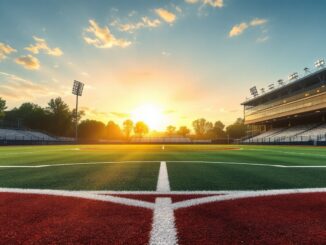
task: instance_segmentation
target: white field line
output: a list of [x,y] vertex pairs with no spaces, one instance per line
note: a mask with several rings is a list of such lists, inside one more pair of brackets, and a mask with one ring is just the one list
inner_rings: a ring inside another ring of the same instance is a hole
[[166,162],[162,161],[160,164],[159,174],[157,184],[157,188],[156,190],[160,192],[170,192],[170,187]]
[[183,163],[208,163],[219,164],[234,165],[238,165],[257,166],[267,167],[284,168],[326,168],[326,165],[291,165],[273,164],[255,163],[237,162],[233,162],[215,161],[192,161],[186,160],[182,161],[174,161],[172,160],[168,162]]
[[156,163],[160,161],[104,161],[102,162],[89,162],[71,163],[53,164],[32,165],[0,165],[0,168],[38,168],[57,167],[67,166],[86,165],[98,165],[103,164],[122,163]]
[[[255,197],[268,196],[307,193],[322,193],[326,192],[326,188],[304,188],[302,189],[278,189],[272,190],[250,191],[239,191],[219,192],[215,192],[215,196],[212,196],[182,201],[171,204],[171,208],[173,209],[185,208],[193,206],[207,203],[224,201],[228,200],[232,200]],[[92,191],[73,191],[59,190],[37,189],[9,188],[0,188],[0,193],[34,194],[58,196],[73,197],[94,200],[110,202],[130,206],[146,208],[155,210],[156,204],[149,202],[126,198],[111,196],[109,195],[97,194]],[[199,195],[208,193],[204,191],[202,192],[198,191],[194,192],[189,191],[188,194],[190,195],[197,194]],[[113,194],[124,194],[127,192],[120,192],[118,191]],[[156,192],[147,192],[150,194],[161,194]],[[136,196],[139,193],[141,194],[145,192],[140,192],[135,191]],[[170,194],[177,194],[180,192],[170,192]],[[106,193],[112,193],[114,192],[108,191]],[[166,200],[164,205],[167,205]],[[170,199],[169,197],[164,199]]]
[[193,199],[179,202],[172,204],[173,208],[173,209],[177,209],[190,207],[194,206],[213,202],[217,202],[229,200],[233,200],[254,197],[268,196],[281,195],[291,194],[310,193],[315,193],[326,192],[326,188],[307,188],[303,189],[297,189],[275,190],[253,191],[241,191],[219,196],[212,196],[200,198]]
[[93,194],[104,195],[219,195],[228,194],[241,191],[246,191],[244,190],[220,191],[211,191],[207,190],[199,191],[153,191],[123,191],[125,190],[119,191],[112,191],[101,190],[97,191],[86,191]]
[[177,244],[177,234],[175,226],[175,222],[174,211],[173,211],[171,198],[156,198],[155,204],[153,221],[152,228],[150,236],[150,245],[172,245]]
[[[271,164],[257,163],[235,162],[213,161],[193,161],[189,160],[179,161],[172,160],[168,162],[179,163],[203,163],[227,165],[235,165],[256,166],[266,167],[285,168],[326,168],[326,165],[291,165]],[[70,163],[52,164],[30,165],[0,165],[0,168],[37,168],[58,167],[68,166],[87,165],[98,165],[102,164],[123,163],[155,163],[160,161],[156,161],[152,160],[154,161],[112,161],[94,162],[90,162]]]
[[[149,245],[177,245],[177,231],[175,226],[175,222],[174,211],[172,207],[172,198],[163,198],[157,197],[155,200],[152,228],[150,235],[150,240]],[[170,187],[166,162],[162,161],[160,164],[160,168],[159,173],[157,184],[157,192],[161,192],[170,193]]]
[[320,154],[309,153],[305,152],[287,151],[269,150],[263,149],[247,149],[245,150],[256,151],[261,151],[277,153],[289,154],[294,155],[292,154],[297,155],[306,155],[318,157],[326,157],[326,155]]
[[154,209],[154,204],[150,202],[143,201],[132,199],[125,198],[106,195],[100,195],[94,194],[90,192],[84,191],[75,191],[55,190],[31,189],[9,188],[0,188],[0,193],[8,193],[31,194],[36,194],[45,195],[60,196],[80,198],[93,200],[110,202],[120,204],[136,207],[146,208],[150,209]]

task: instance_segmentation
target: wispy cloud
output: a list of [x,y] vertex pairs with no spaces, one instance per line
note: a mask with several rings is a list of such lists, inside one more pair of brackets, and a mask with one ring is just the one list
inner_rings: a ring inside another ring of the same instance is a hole
[[157,8],[159,9],[155,9],[155,13],[163,20],[166,22],[171,24],[176,21],[176,15],[173,13],[163,8]]
[[[31,81],[18,76],[17,75],[4,72],[0,72],[0,78],[2,82],[1,81],[0,88],[0,96],[7,98],[16,99],[26,99],[26,97],[31,98],[41,96],[48,96],[53,93],[45,86],[35,83]],[[17,93],[17,91],[21,91],[22,89],[23,87],[25,92],[21,93]]]
[[129,118],[130,116],[130,114],[129,113],[117,112],[111,112],[109,113],[119,118]]
[[256,40],[256,42],[260,43],[267,42],[265,41],[269,40],[269,36],[265,35],[267,36],[258,37]]
[[171,55],[172,54],[166,51],[162,51],[161,53],[162,55],[167,57]]
[[127,23],[123,24],[118,22],[120,21],[115,21],[111,24],[114,26],[117,26],[120,31],[129,32],[131,33],[135,31],[136,30],[143,28],[153,28],[158,27],[161,23],[162,22],[158,19],[151,19],[146,16],[145,16],[141,18],[141,20],[135,23]]
[[243,22],[239,24],[233,26],[229,33],[229,37],[232,37],[237,36],[241,34],[249,27],[247,23]]
[[39,60],[35,57],[31,55],[26,55],[28,56],[22,56],[18,58],[15,59],[15,62],[18,64],[22,65],[25,69],[34,70],[38,70],[40,68],[40,64]]
[[13,52],[16,52],[17,50],[13,48],[9,45],[8,44],[0,43],[0,61],[6,58],[7,56],[8,55]]
[[[107,26],[101,28],[95,20],[89,20],[89,22],[90,26],[86,29],[86,33],[84,33],[84,39],[86,43],[94,46],[98,48],[111,48],[115,46],[120,47],[128,47],[131,43],[131,42],[124,39],[117,39],[111,32]],[[90,33],[92,37],[89,36]]]
[[29,45],[31,46],[24,48],[27,50],[33,53],[33,54],[37,54],[41,51],[42,51],[47,54],[53,56],[59,56],[63,55],[63,53],[61,49],[57,47],[55,48],[50,48],[47,43],[46,40],[35,36],[33,36],[33,40],[34,39],[36,43],[34,44]]
[[189,4],[193,4],[202,3],[200,4],[205,5],[217,8],[222,8],[224,5],[224,1],[222,0],[186,0],[184,1]]
[[229,37],[233,37],[241,35],[244,31],[250,27],[254,27],[264,25],[269,21],[267,19],[257,18],[253,18],[249,23],[245,22],[243,22],[239,24],[234,25],[231,29],[229,33]]
[[263,25],[267,23],[267,19],[256,18],[254,19],[250,22],[251,27],[252,26],[254,26]]

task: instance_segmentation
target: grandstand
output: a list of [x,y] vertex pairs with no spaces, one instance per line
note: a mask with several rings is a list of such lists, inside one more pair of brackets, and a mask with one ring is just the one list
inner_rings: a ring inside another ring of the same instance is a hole
[[54,142],[52,143],[62,142],[66,142],[74,140],[70,138],[66,138],[54,137],[42,132],[29,130],[17,129],[10,129],[0,128],[0,144],[9,144],[24,143],[34,143],[32,142],[38,143],[42,142],[47,143]]
[[132,143],[191,143],[191,141],[189,138],[185,137],[132,137],[130,141]]
[[289,76],[286,82],[280,79],[276,84],[270,84],[267,89],[261,89],[260,95],[256,87],[251,88],[250,91],[253,97],[242,103],[244,107],[244,121],[247,126],[247,137],[241,142],[246,143],[281,144],[295,143],[302,144],[326,144],[326,79],[326,70],[324,60],[318,60],[315,64],[315,70],[304,69],[305,74],[301,75],[294,73]]

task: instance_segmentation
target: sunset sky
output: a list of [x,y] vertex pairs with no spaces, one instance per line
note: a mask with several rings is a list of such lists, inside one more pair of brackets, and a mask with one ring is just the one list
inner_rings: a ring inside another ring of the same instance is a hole
[[320,0],[182,0],[177,1],[141,0],[92,1],[54,0],[41,1],[33,0],[0,0],[0,97],[5,98],[10,109],[27,101],[45,106],[50,98],[61,96],[70,106],[74,106],[75,98],[70,94],[74,78],[85,83],[84,93],[79,105],[86,113],[86,118],[95,119],[104,121],[113,120],[119,123],[128,118],[136,120],[151,120],[148,114],[153,114],[157,122],[149,122],[154,129],[162,130],[169,124],[190,126],[193,120],[202,117],[212,121],[220,120],[227,124],[242,116],[241,102],[249,95],[249,88],[254,85],[264,87],[296,71],[300,73],[305,66],[312,67],[315,60],[326,57],[326,34],[324,27],[326,1]]

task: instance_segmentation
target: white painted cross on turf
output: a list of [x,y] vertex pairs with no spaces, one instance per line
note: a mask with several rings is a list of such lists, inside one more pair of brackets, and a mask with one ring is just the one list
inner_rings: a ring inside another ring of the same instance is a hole
[[[152,227],[150,239],[150,245],[172,245],[177,244],[177,233],[175,225],[175,220],[172,202],[171,198],[162,198],[158,197],[155,201],[154,212]],[[170,192],[170,187],[166,162],[161,162],[160,167],[157,185],[157,192]]]

